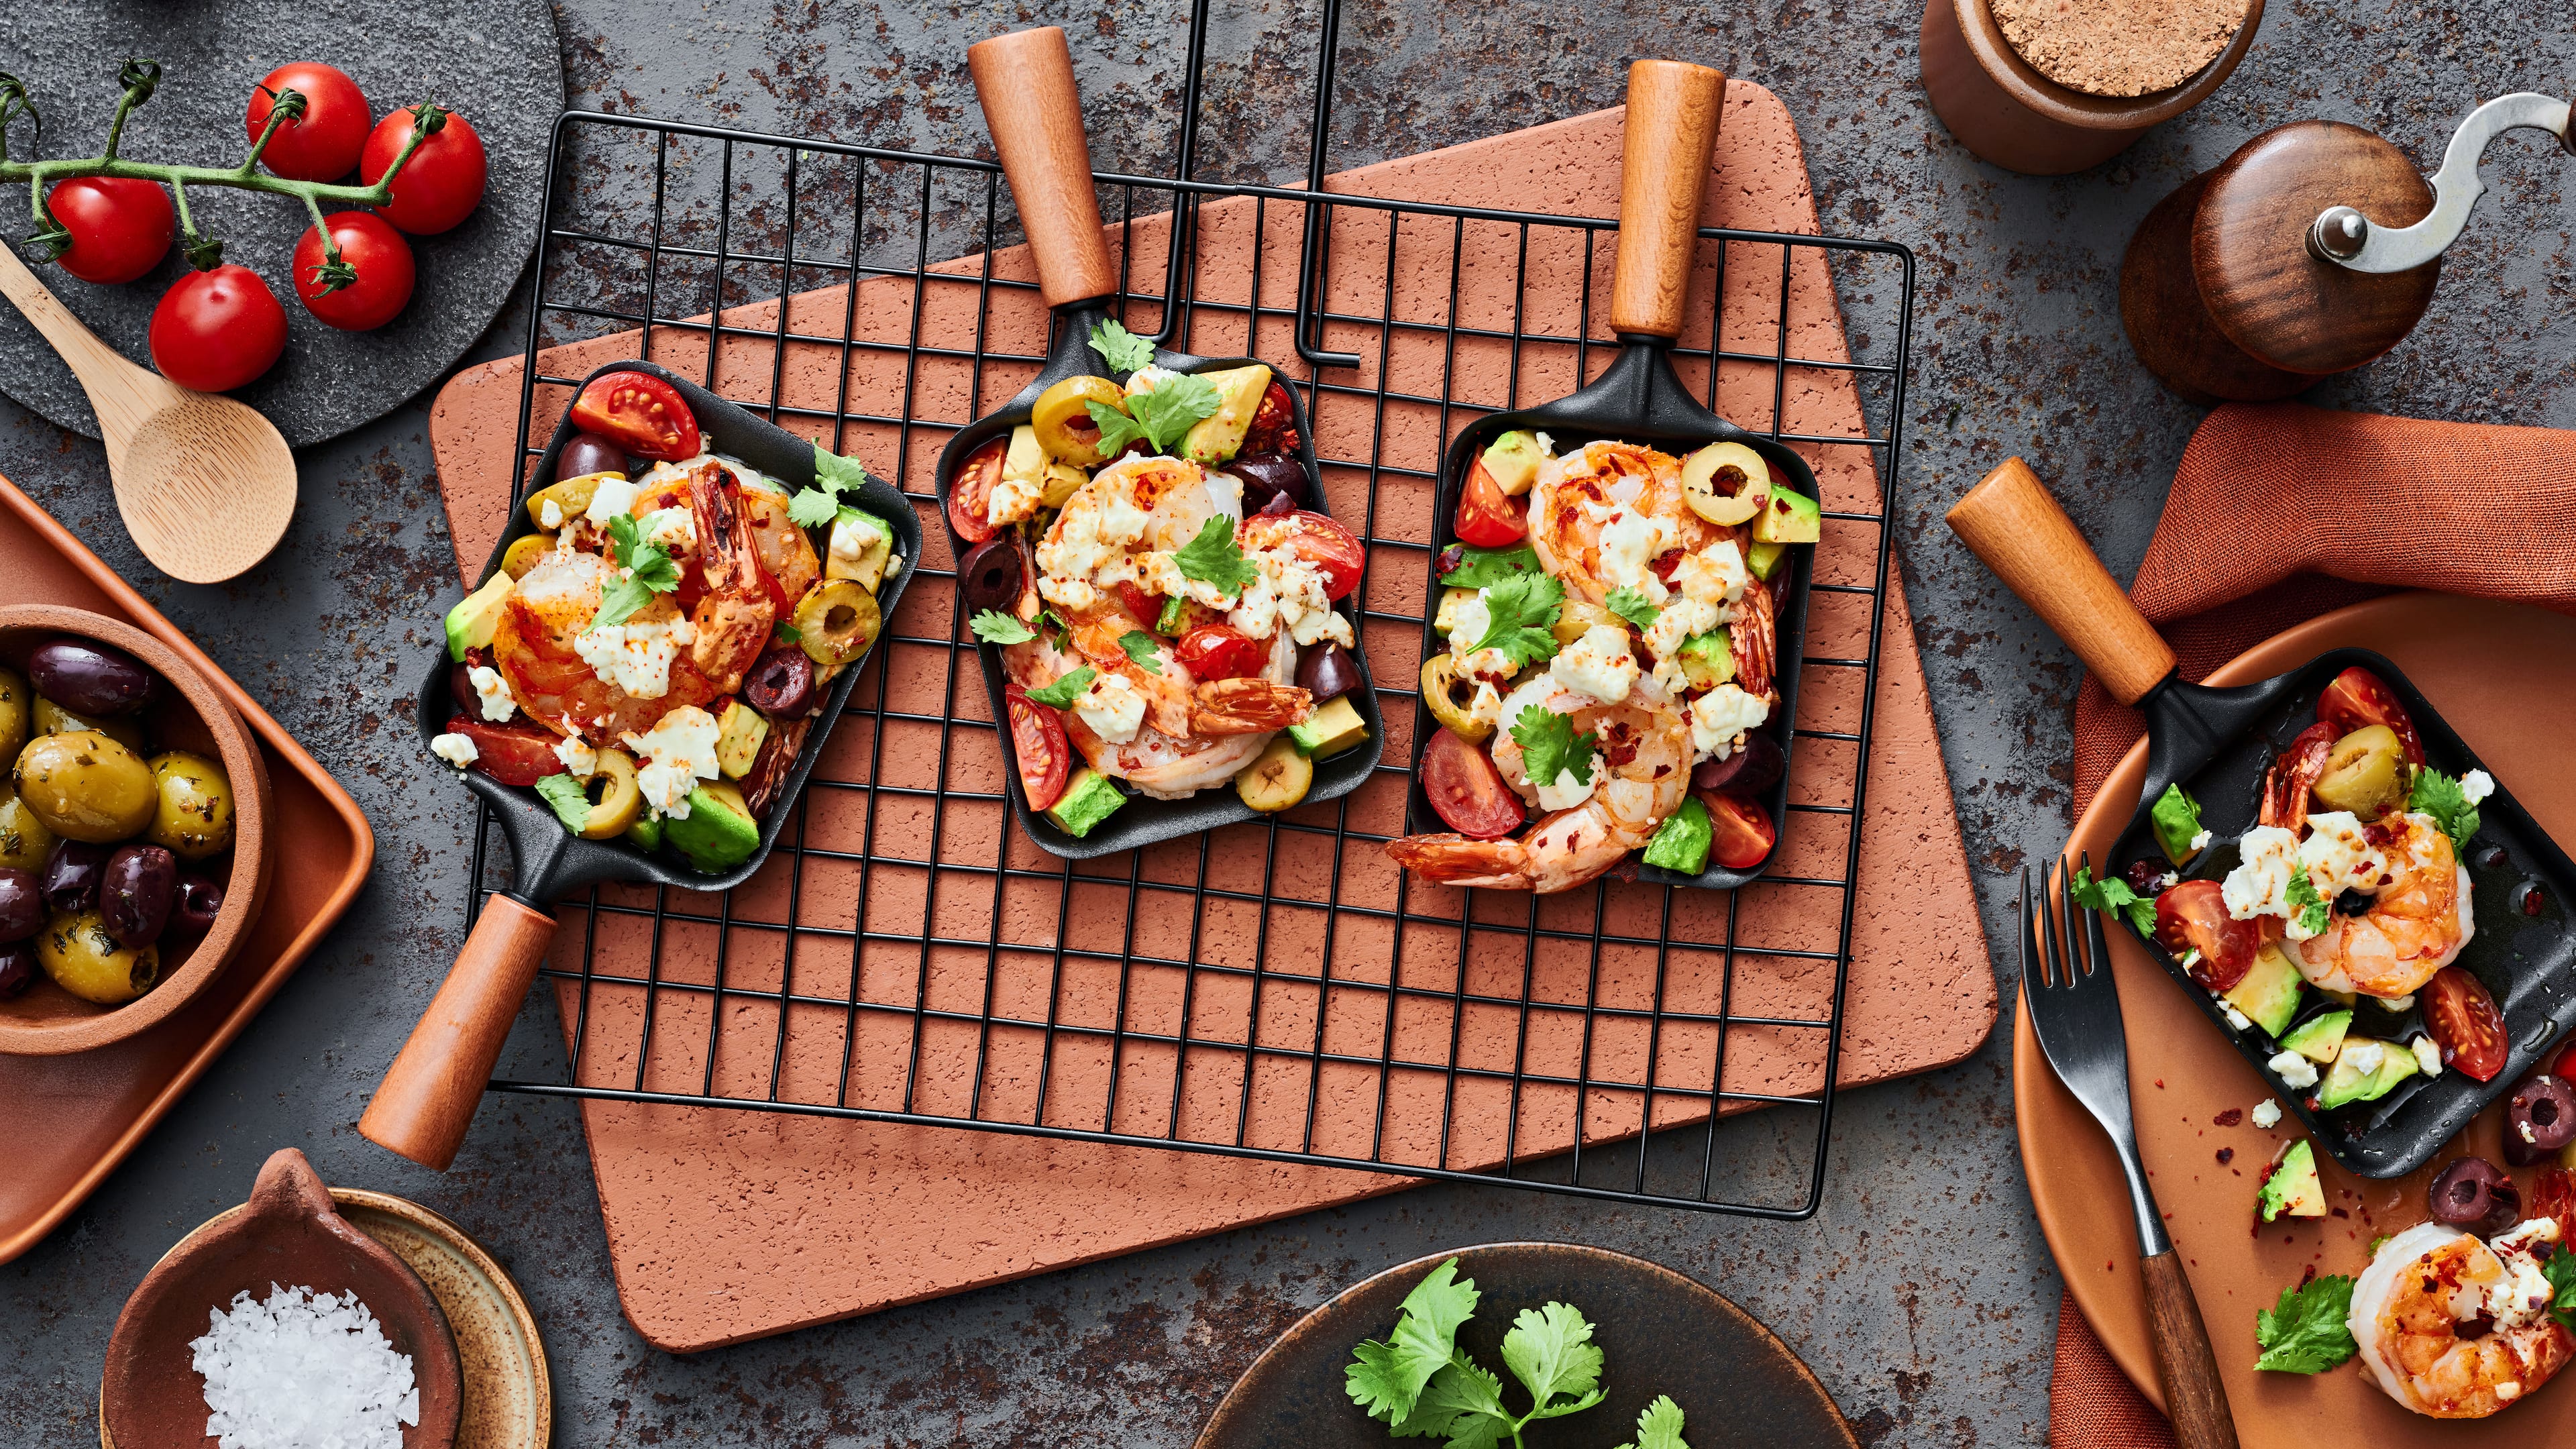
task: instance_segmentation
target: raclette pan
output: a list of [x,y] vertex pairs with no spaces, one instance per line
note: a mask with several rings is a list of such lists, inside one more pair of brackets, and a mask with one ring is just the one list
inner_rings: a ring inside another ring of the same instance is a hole
[[[2368,649],[2340,648],[2271,680],[2219,689],[2181,680],[2173,653],[2115,583],[2031,469],[2014,457],[1986,477],[1949,511],[1950,525],[2078,654],[2117,699],[2140,710],[2149,725],[2147,767],[2137,809],[2097,872],[2114,877],[2142,858],[2168,864],[2151,830],[2150,806],[2174,783],[2196,800],[2213,843],[2180,872],[2184,879],[2220,879],[2239,862],[2234,840],[2258,823],[2262,787],[2275,757],[2314,720],[2318,698],[2340,672],[2359,665],[2381,678],[2409,713],[2430,766],[2455,777],[2486,767],[2392,662]],[[2576,1021],[2576,938],[2563,911],[2528,918],[2507,903],[2535,879],[2562,900],[2576,900],[2576,866],[2499,782],[2460,861],[2469,870],[2474,934],[2454,962],[2482,982],[2502,1012],[2511,1047],[2504,1069],[2484,1083],[2455,1070],[2407,1078],[2383,1097],[2326,1112],[2313,1107],[2315,1087],[2292,1088],[2267,1063],[2282,1047],[2258,1025],[2232,1030],[2217,999],[2147,934],[2131,932],[2249,1063],[2320,1148],[2359,1177],[2390,1179],[2416,1170],[2518,1082]],[[2354,1009],[2352,1033],[2398,1044],[2424,1033],[2420,1003],[2398,1012],[2365,995]],[[2303,987],[2301,1008],[2288,1031],[2328,1009],[2327,999]]]
[[[868,659],[865,654],[834,678],[775,802],[760,823],[760,843],[745,861],[722,874],[701,874],[669,856],[647,852],[622,838],[589,841],[567,830],[542,797],[470,769],[461,772],[465,785],[489,807],[509,841],[515,872],[510,888],[492,893],[440,991],[382,1081],[359,1126],[363,1135],[401,1155],[441,1171],[450,1163],[557,926],[551,903],[581,887],[604,881],[647,882],[700,892],[726,891],[746,881],[764,865]],[[815,445],[649,361],[608,362],[589,375],[641,370],[677,388],[700,425],[706,451],[736,460],[794,490],[813,484]],[[922,525],[907,499],[871,472],[857,496],[843,499],[888,523],[902,567],[890,570],[877,591],[882,639],[921,557]],[[423,751],[455,712],[448,654],[442,641],[418,684],[414,713]],[[561,450],[576,433],[568,404],[548,447],[522,486],[525,492],[552,480]],[[515,501],[509,521],[477,581],[488,580],[513,541],[539,530]]]
[[[1640,59],[1629,68],[1620,215],[1610,319],[1621,349],[1599,378],[1564,399],[1477,419],[1452,442],[1444,459],[1422,645],[1424,659],[1447,645],[1431,628],[1443,591],[1437,553],[1456,543],[1453,522],[1474,459],[1500,434],[1515,429],[1547,432],[1559,455],[1601,438],[1645,444],[1679,455],[1714,442],[1735,442],[1760,453],[1777,482],[1822,503],[1812,469],[1795,451],[1718,416],[1691,394],[1671,365],[1670,348],[1683,329],[1705,181],[1710,168],[1722,104],[1724,76],[1704,66]],[[1780,776],[1759,798],[1775,829],[1774,847],[1762,863],[1740,869],[1716,864],[1695,877],[1631,860],[1637,880],[1727,890],[1757,879],[1782,852],[1798,690],[1815,546],[1791,547],[1769,586],[1776,589],[1776,686],[1780,697],[1760,731],[1778,744],[1783,762]],[[1416,762],[1408,798],[1407,830],[1414,835],[1450,832],[1424,791],[1419,756],[1440,726],[1419,699],[1415,716]]]
[[[1039,271],[1041,293],[1052,313],[1052,337],[1045,363],[1035,380],[1002,407],[958,432],[941,452],[936,471],[942,518],[962,467],[984,444],[1029,421],[1035,402],[1048,387],[1070,376],[1094,375],[1124,382],[1088,344],[1093,327],[1109,320],[1118,285],[1102,229],[1069,51],[1061,28],[1043,27],[994,37],[968,48],[971,71]],[[1029,805],[1019,783],[1016,747],[1007,720],[1000,646],[979,642],[977,648],[1006,762],[1005,793],[1021,829],[1046,851],[1066,859],[1087,859],[1263,818],[1223,784],[1176,801],[1130,793],[1126,804],[1084,836],[1075,836]],[[1348,650],[1361,681],[1347,696],[1366,725],[1365,743],[1314,763],[1313,781],[1300,806],[1335,800],[1360,787],[1382,757],[1384,725],[1363,649]],[[1301,508],[1328,514],[1304,401],[1291,384],[1288,393],[1308,495]],[[1156,347],[1154,365],[1179,373],[1204,373],[1266,363],[1256,357],[1204,358]],[[950,542],[960,562],[973,545],[950,527]],[[1334,606],[1356,625],[1357,591]],[[1273,379],[1286,385],[1289,377],[1273,366]]]

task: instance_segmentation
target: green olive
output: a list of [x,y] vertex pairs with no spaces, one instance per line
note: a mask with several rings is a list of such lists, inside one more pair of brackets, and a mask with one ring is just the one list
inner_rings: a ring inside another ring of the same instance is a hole
[[1113,382],[1096,376],[1077,376],[1061,380],[1044,391],[1036,401],[1030,421],[1042,450],[1053,458],[1085,469],[1105,461],[1097,445],[1099,430],[1085,405],[1094,401],[1121,412],[1127,411],[1126,394]]
[[554,535],[539,533],[521,536],[506,549],[501,562],[501,570],[515,580],[523,578],[554,549]]
[[32,711],[32,735],[41,736],[78,731],[94,731],[105,734],[139,754],[147,750],[147,738],[139,717],[127,716],[98,719],[77,715],[48,699],[36,696]]
[[32,708],[35,695],[26,678],[16,671],[0,667],[0,759],[14,759],[30,738],[32,727]]
[[1557,620],[1550,629],[1559,646],[1569,646],[1579,640],[1593,627],[1605,624],[1625,629],[1625,621],[1601,604],[1569,596],[1562,600]]
[[2334,742],[2313,791],[2317,799],[2332,809],[2349,811],[2365,820],[2373,819],[2404,794],[2402,769],[2403,746],[2388,726],[2372,725],[2353,731]]
[[1300,803],[1310,789],[1314,772],[1312,762],[1297,749],[1293,738],[1284,732],[1274,737],[1258,757],[1235,776],[1234,785],[1243,804],[1259,813],[1276,813]]
[[100,1005],[114,1006],[133,1001],[153,988],[160,976],[160,959],[155,945],[127,950],[111,935],[100,912],[56,913],[36,938],[36,952],[40,965],[57,984],[75,996]]
[[156,796],[153,773],[132,749],[96,730],[43,735],[22,750],[14,770],[18,793],[40,821],[58,835],[89,843],[109,843],[133,837],[153,822]]
[[1458,675],[1451,655],[1445,652],[1433,655],[1424,665],[1421,674],[1421,696],[1440,724],[1471,743],[1479,743],[1492,733],[1493,724],[1469,712],[1475,692],[1474,684]]
[[798,604],[792,622],[804,651],[817,665],[843,666],[857,660],[874,642],[882,626],[882,617],[875,598],[853,580],[831,579],[816,584]]
[[55,844],[55,835],[34,813],[9,783],[0,779],[0,866],[32,871],[42,870]]
[[598,749],[595,772],[584,784],[592,802],[581,834],[583,838],[597,840],[613,838],[625,833],[641,813],[642,801],[635,764],[627,752],[613,748]]
[[[529,496],[526,507],[530,521],[551,534],[564,522],[583,514],[588,510],[601,484],[611,478],[623,480],[624,474],[612,472],[598,472],[561,480],[544,488]],[[556,523],[549,525],[544,518],[544,505],[551,500],[559,511]]]
[[193,753],[174,751],[157,756],[149,764],[155,800],[147,839],[165,847],[186,862],[201,861],[231,847],[235,825],[235,804],[228,778],[219,763]]

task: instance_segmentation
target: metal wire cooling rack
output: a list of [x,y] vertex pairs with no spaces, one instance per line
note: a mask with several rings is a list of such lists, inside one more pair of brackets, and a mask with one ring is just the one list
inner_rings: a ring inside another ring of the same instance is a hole
[[[911,590],[763,874],[728,896],[609,885],[570,900],[547,979],[563,1016],[564,1073],[494,1079],[495,1091],[813,1114],[1195,1151],[1770,1217],[1807,1217],[1820,1205],[1831,1122],[1889,552],[1889,500],[1900,461],[1914,259],[1895,243],[1718,230],[1706,345],[1675,350],[1714,408],[1855,476],[1875,507],[1827,512],[1840,565],[1819,568],[1793,774],[1799,782],[1773,875],[1724,895],[1614,882],[1547,900],[1419,886],[1384,861],[1382,842],[1401,827],[1439,445],[1479,414],[1571,390],[1617,350],[1593,325],[1613,221],[1334,194],[1320,203],[1338,6],[1326,6],[1307,191],[1192,181],[1205,1],[1193,30],[1176,179],[1101,174],[1103,210],[1119,228],[1128,325],[1186,351],[1308,360],[1304,387],[1336,512],[1372,549],[1360,634],[1393,737],[1371,782],[1347,800],[1068,870],[1008,824],[1000,751],[952,587]],[[529,333],[519,456],[532,462],[577,377],[610,357],[648,355],[893,478],[935,523],[931,462],[948,433],[1016,392],[1043,359],[1043,304],[995,250],[1018,239],[993,163],[621,116],[569,113],[557,125]],[[1790,278],[1829,267],[1849,337],[1793,354]],[[1788,427],[1803,396],[1840,391],[1858,403],[1856,431]],[[474,880],[496,865],[489,817],[476,837]]]

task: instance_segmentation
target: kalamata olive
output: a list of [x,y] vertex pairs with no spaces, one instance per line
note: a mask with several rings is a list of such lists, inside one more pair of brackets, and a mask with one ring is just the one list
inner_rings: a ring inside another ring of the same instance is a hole
[[1225,468],[1244,483],[1244,506],[1256,510],[1266,506],[1273,497],[1286,496],[1292,508],[1303,502],[1307,491],[1307,478],[1303,466],[1294,458],[1276,454],[1237,459]]
[[773,720],[802,718],[813,706],[815,676],[812,661],[798,645],[773,644],[746,674],[742,688],[743,697],[756,709]]
[[1268,517],[1283,517],[1297,509],[1297,500],[1290,494],[1283,491],[1274,494],[1258,511],[1259,516]]
[[1013,612],[1023,590],[1023,565],[1009,538],[997,536],[971,548],[959,566],[958,588],[969,609]]
[[2151,900],[2176,883],[2177,875],[2160,857],[2141,857],[2130,865],[2124,873],[2124,878],[2132,890],[2142,898]]
[[471,718],[480,718],[482,705],[481,699],[470,678],[470,672],[475,666],[473,660],[455,662],[450,669],[451,694],[457,711],[467,714]]
[[143,665],[123,653],[84,640],[57,639],[38,646],[30,660],[29,673],[37,693],[80,715],[98,717],[123,716],[141,707],[151,695],[154,677]]
[[31,987],[38,973],[37,957],[31,942],[22,941],[0,946],[0,1001],[21,995]]
[[1338,643],[1327,640],[1303,653],[1296,672],[1296,684],[1310,692],[1313,702],[1318,705],[1347,693],[1361,684],[1360,671],[1354,660]]
[[178,878],[174,908],[167,924],[168,930],[190,936],[202,935],[211,929],[223,906],[225,891],[223,884],[212,876],[195,872],[182,872]]
[[110,849],[106,845],[63,839],[57,841],[42,874],[43,899],[48,911],[77,913],[93,909]]
[[1747,731],[1743,746],[1722,759],[1712,759],[1698,764],[1693,774],[1693,788],[1726,791],[1755,796],[1766,790],[1780,778],[1785,763],[1778,744],[1765,734]]
[[2502,1230],[2517,1220],[2521,1205],[2519,1191],[2503,1170],[2483,1158],[2468,1156],[2450,1163],[2433,1181],[2428,1191],[2430,1213],[2435,1219],[2448,1225],[2488,1233]]
[[619,445],[598,434],[581,432],[568,439],[558,455],[555,476],[556,481],[603,472],[626,473],[627,457]]
[[148,944],[160,937],[175,901],[178,873],[176,857],[164,847],[148,844],[131,844],[118,847],[107,860],[101,888],[101,911],[111,935],[130,950]]
[[48,913],[39,878],[33,871],[13,868],[0,868],[0,942],[24,941],[41,929]]
[[2504,1134],[2507,1161],[2515,1165],[2528,1165],[2554,1153],[2576,1139],[2576,1087],[2554,1075],[2542,1072],[2524,1081],[2509,1099]]

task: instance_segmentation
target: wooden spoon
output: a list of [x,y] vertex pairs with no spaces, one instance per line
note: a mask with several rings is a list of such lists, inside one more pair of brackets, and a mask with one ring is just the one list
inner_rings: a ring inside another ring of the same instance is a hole
[[0,295],[6,295],[50,342],[80,380],[98,417],[120,514],[137,546],[156,567],[185,582],[211,584],[234,578],[260,562],[279,542],[293,515],[298,487],[294,458],[276,428],[259,412],[229,397],[192,391],[132,362],[97,337],[40,282],[8,247],[0,245]]

